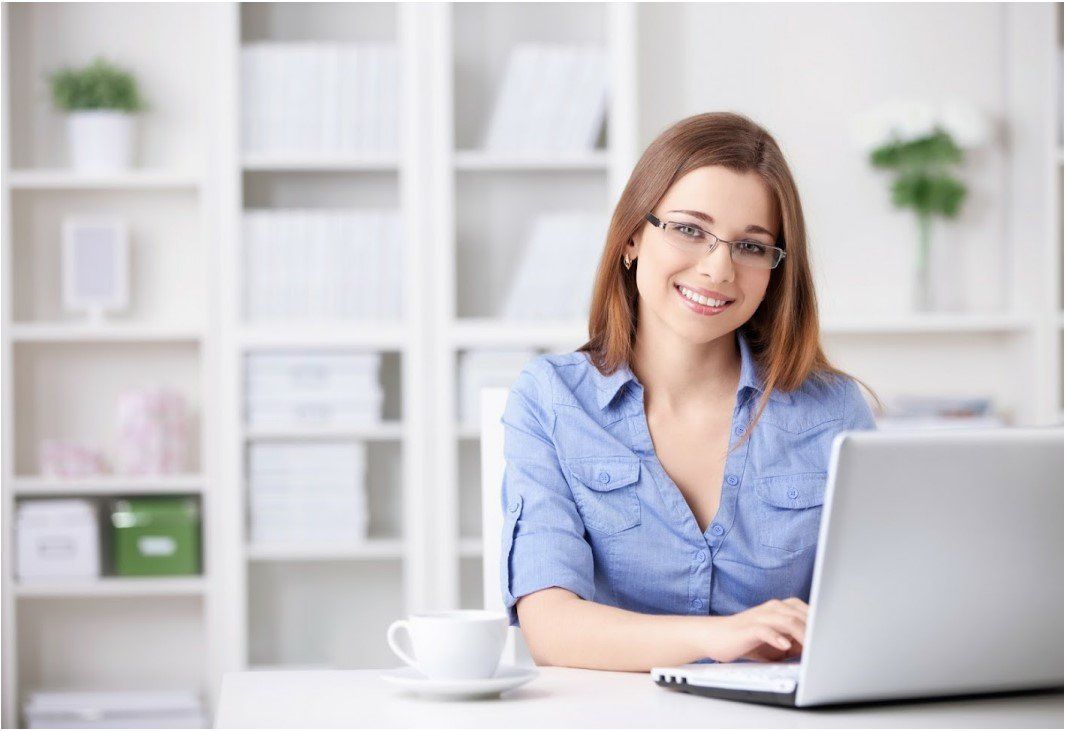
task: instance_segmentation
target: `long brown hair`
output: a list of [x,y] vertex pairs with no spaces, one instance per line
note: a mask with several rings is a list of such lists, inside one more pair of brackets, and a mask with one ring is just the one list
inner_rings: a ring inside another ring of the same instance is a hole
[[766,406],[772,388],[787,392],[796,389],[811,375],[828,382],[834,375],[853,379],[871,394],[883,414],[883,403],[866,383],[831,365],[822,350],[815,291],[809,265],[804,218],[796,185],[778,144],[766,130],[748,118],[737,113],[717,112],[689,116],[664,131],[648,146],[634,168],[614,210],[594,286],[588,323],[589,341],[576,350],[588,352],[595,367],[604,375],[610,375],[623,363],[630,363],[637,329],[638,297],[635,268],[625,269],[622,260],[627,244],[673,183],[693,169],[718,164],[739,173],[754,172],[761,177],[774,200],[782,225],[776,245],[788,251],[786,258],[772,270],[765,297],[743,329],[765,387],[753,419],[734,448],[739,448],[749,437]]

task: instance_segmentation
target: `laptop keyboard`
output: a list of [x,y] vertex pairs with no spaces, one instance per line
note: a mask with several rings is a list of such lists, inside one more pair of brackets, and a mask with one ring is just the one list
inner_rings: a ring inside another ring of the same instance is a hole
[[658,679],[711,687],[735,688],[787,693],[795,690],[799,673],[799,662],[781,663],[742,662],[738,663],[704,664],[692,664],[670,668],[654,668],[651,675]]

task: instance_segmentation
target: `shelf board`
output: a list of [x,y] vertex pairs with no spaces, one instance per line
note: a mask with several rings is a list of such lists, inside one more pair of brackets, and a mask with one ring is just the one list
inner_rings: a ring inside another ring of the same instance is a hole
[[391,420],[376,424],[341,426],[305,426],[295,425],[287,427],[245,427],[245,439],[249,441],[293,440],[305,441],[337,439],[344,439],[378,441],[398,440],[403,438],[403,422],[396,420]]
[[204,593],[206,586],[204,576],[162,577],[117,577],[109,576],[96,579],[78,580],[73,579],[59,580],[15,582],[14,586],[18,597],[69,597],[122,596],[162,596],[195,595]]
[[201,339],[202,331],[194,327],[125,323],[107,323],[96,325],[76,323],[45,323],[17,322],[10,325],[11,340],[19,342],[197,342]]
[[1025,314],[1003,313],[930,313],[926,314],[913,314],[890,318],[826,318],[822,324],[822,331],[829,334],[896,334],[900,335],[923,334],[988,334],[1022,332],[1031,329],[1035,318]]
[[145,169],[135,169],[128,171],[109,173],[86,173],[60,168],[48,169],[33,169],[11,170],[8,179],[8,184],[12,189],[29,190],[60,190],[65,189],[76,190],[83,189],[87,190],[184,189],[194,190],[200,186],[202,177],[192,172]]
[[399,559],[403,557],[404,551],[403,541],[399,539],[382,539],[378,538],[350,544],[302,544],[294,543],[288,544],[248,545],[246,550],[248,559],[252,561],[331,561],[389,559]]
[[480,425],[476,423],[471,424],[460,422],[456,423],[455,430],[457,438],[461,440],[477,440],[481,438]]
[[379,171],[394,172],[399,169],[399,158],[397,154],[350,153],[296,154],[268,154],[246,154],[242,160],[242,167],[246,171],[309,172],[375,172]]
[[477,557],[482,555],[482,542],[481,538],[463,537],[459,541],[459,555],[462,557]]
[[524,153],[512,153],[483,150],[459,150],[454,153],[455,168],[460,171],[586,171],[607,170],[609,159],[606,150],[596,150],[571,153],[560,152]]
[[173,494],[200,493],[203,488],[203,476],[196,474],[180,474],[155,476],[102,475],[83,478],[71,478],[40,476],[14,477],[11,482],[15,496],[60,495],[66,496],[75,495],[82,496],[138,494]]
[[332,324],[327,326],[286,322],[275,325],[254,325],[243,327],[238,338],[243,349],[287,348],[292,347],[325,348],[356,347],[393,350],[402,348],[407,341],[404,323],[370,323],[354,321],[344,324]]

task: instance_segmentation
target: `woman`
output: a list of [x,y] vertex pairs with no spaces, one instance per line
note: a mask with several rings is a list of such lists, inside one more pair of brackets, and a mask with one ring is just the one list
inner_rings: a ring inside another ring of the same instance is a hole
[[613,670],[640,670],[699,661],[788,660],[801,654],[831,442],[839,431],[874,428],[873,415],[854,379],[829,364],[819,344],[819,326],[800,201],[790,171],[774,138],[751,120],[732,113],[709,113],[686,118],[661,134],[640,158],[614,211],[594,288],[587,343],[570,354],[539,356],[525,366],[506,403],[501,586],[512,625],[519,624],[536,663]]

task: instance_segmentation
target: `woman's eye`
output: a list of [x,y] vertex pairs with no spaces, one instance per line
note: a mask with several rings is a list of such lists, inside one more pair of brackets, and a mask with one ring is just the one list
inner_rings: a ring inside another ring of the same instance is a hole
[[693,226],[690,226],[678,223],[677,230],[684,235],[692,237],[698,237],[702,235],[702,230]]
[[744,241],[740,242],[744,247],[746,251],[753,253],[761,253],[763,250],[761,244],[757,242]]

